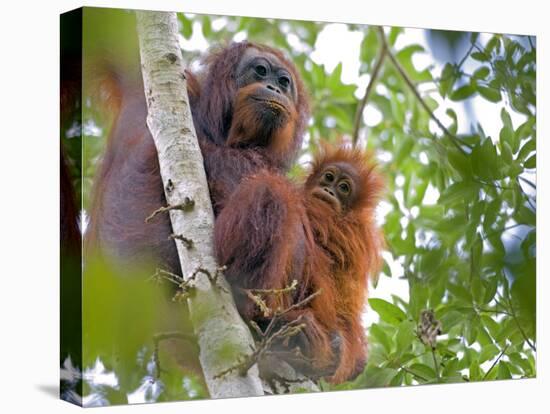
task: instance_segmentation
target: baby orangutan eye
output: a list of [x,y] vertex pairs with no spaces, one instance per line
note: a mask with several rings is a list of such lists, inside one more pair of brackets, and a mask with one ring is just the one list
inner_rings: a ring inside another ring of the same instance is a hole
[[328,182],[332,182],[334,179],[334,175],[330,172],[326,172],[325,174],[325,178]]
[[349,194],[351,189],[349,185],[345,182],[339,184],[339,188],[342,193],[347,195],[348,194]]

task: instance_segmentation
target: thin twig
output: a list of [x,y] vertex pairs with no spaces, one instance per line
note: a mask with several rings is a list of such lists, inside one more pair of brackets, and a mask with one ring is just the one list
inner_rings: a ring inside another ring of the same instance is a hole
[[534,189],[536,190],[536,184],[535,184],[529,180],[521,176],[517,176],[519,177],[517,178],[521,180],[530,186]]
[[172,283],[177,285],[181,285],[184,280],[182,276],[160,268],[157,268],[155,272],[150,278],[150,280],[157,282],[162,282],[162,280],[166,280]]
[[213,276],[209,270],[200,266],[192,273],[188,280],[195,279],[200,272],[205,275],[213,287],[217,288],[224,292],[229,293],[227,289],[226,289],[218,282],[220,277],[227,268],[225,265],[216,268]]
[[528,36],[528,40],[531,48],[531,50],[535,50],[535,47],[532,41],[532,37],[530,36]]
[[457,69],[460,70],[460,69],[470,54],[474,48],[475,46],[475,42],[471,42],[471,43],[470,47],[457,66]]
[[302,322],[303,315],[300,315],[293,320],[285,323],[277,330],[274,329],[282,319],[284,315],[294,310],[304,306],[322,292],[318,290],[307,297],[283,310],[273,312],[274,316],[270,321],[266,329],[262,331],[257,324],[251,325],[261,339],[251,354],[245,356],[235,365],[217,374],[215,378],[219,378],[233,371],[238,371],[241,376],[245,376],[252,366],[257,363],[264,354],[270,350],[275,340],[282,338],[288,338],[296,335],[306,327],[306,324]]
[[404,366],[401,366],[401,369],[406,372],[421,380],[425,382],[428,382],[428,379],[419,374],[418,374]]
[[245,376],[248,372],[258,361],[267,350],[269,350],[273,343],[276,339],[294,336],[300,332],[306,325],[300,322],[303,316],[301,315],[295,319],[287,323],[276,331],[268,335],[267,332],[262,334],[263,335],[262,339],[252,354],[244,356],[244,358],[235,365],[223,371],[216,375],[216,378],[220,378],[229,373],[237,370],[241,376]]
[[475,307],[457,307],[453,309],[455,309],[459,311],[461,310],[466,311],[474,311],[477,313],[475,314],[486,313],[501,314],[509,316],[511,316],[511,313],[505,310],[494,309],[490,309]]
[[191,249],[194,247],[194,243],[193,240],[182,235],[175,234],[171,234],[169,237],[169,239],[178,240],[182,242],[187,249]]
[[246,289],[253,294],[261,294],[276,295],[280,295],[286,293],[288,293],[296,289],[298,282],[295,278],[290,285],[280,289]]
[[195,202],[191,199],[185,196],[184,202],[180,204],[174,205],[168,205],[160,208],[156,210],[150,215],[145,219],[145,223],[149,223],[153,218],[160,214],[168,212],[174,210],[189,211],[193,209]]
[[508,348],[510,346],[507,344],[496,359],[493,363],[489,369],[485,374],[482,379],[482,381],[486,379],[488,375],[500,360]]
[[256,304],[266,318],[272,315],[273,309],[270,308],[265,301],[264,296],[274,296],[279,297],[284,294],[294,291],[296,288],[298,283],[295,278],[290,285],[280,289],[241,289],[246,295],[250,299]]
[[438,126],[442,130],[444,134],[448,136],[455,147],[464,154],[468,155],[461,145],[464,145],[472,149],[471,145],[461,140],[447,129],[443,123],[438,119],[420,94],[415,85],[390,49],[384,35],[382,39],[387,48],[387,55],[394,66],[420,104],[429,115],[430,117]]
[[474,179],[474,181],[480,184],[492,187],[499,189],[506,190],[514,190],[514,188],[512,187],[504,186],[494,183],[486,182],[482,180],[476,179]]
[[510,226],[499,229],[497,229],[484,235],[481,240],[483,241],[494,235],[501,233],[503,233],[508,230],[524,225],[526,225],[522,223],[515,223],[517,224],[510,225]]
[[525,341],[531,349],[535,352],[536,352],[536,346],[530,341],[525,332],[521,326],[518,319],[513,305],[511,299],[507,293],[506,301],[507,300],[511,314],[512,318],[517,326],[520,333]]
[[[353,146],[357,145],[362,116],[364,111],[381,69],[386,56],[387,48],[387,43],[382,40],[380,51],[364,95],[360,103],[355,114],[354,126],[352,138],[352,142]],[[383,30],[379,29],[379,37],[384,35]]]

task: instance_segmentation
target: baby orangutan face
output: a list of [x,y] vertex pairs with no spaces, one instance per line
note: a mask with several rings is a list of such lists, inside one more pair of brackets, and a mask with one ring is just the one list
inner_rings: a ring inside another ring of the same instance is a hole
[[353,206],[357,193],[357,182],[359,178],[353,167],[347,163],[341,162],[336,162],[328,165],[320,171],[316,178],[311,185],[313,185],[311,192],[312,196],[320,199],[331,205],[333,209],[339,213],[348,211]]

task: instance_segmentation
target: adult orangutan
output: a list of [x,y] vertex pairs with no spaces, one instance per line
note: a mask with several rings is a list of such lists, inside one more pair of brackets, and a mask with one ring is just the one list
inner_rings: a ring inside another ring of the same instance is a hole
[[366,358],[366,345],[361,320],[367,292],[367,276],[380,270],[382,237],[374,221],[374,211],[383,186],[381,176],[375,171],[373,162],[360,150],[327,147],[315,158],[312,170],[303,187],[299,188],[280,175],[263,171],[246,178],[228,200],[215,224],[215,244],[219,261],[227,266],[226,275],[232,284],[240,312],[249,320],[262,321],[263,313],[249,297],[251,291],[262,289],[280,290],[297,280],[297,288],[290,293],[265,295],[265,301],[270,309],[286,309],[292,304],[304,300],[315,292],[321,291],[304,307],[285,314],[287,321],[300,317],[305,326],[302,333],[290,339],[290,346],[297,345],[311,364],[292,361],[311,376],[327,376],[331,382],[338,383],[353,377],[363,369]]
[[[203,67],[199,73],[187,73],[191,108],[196,130],[203,154],[210,192],[216,215],[221,211],[228,196],[237,188],[243,177],[262,169],[284,173],[298,152],[309,115],[305,91],[295,66],[280,51],[264,46],[242,41],[211,52],[202,61]],[[89,243],[107,254],[128,260],[150,260],[178,274],[180,267],[174,241],[169,239],[171,226],[168,215],[158,216],[148,224],[144,223],[146,217],[165,203],[164,192],[159,170],[156,148],[146,124],[147,109],[142,85],[138,77],[117,73],[110,76],[103,85],[117,114],[95,185],[94,199],[90,214]],[[265,221],[269,222],[273,219],[266,216]]]

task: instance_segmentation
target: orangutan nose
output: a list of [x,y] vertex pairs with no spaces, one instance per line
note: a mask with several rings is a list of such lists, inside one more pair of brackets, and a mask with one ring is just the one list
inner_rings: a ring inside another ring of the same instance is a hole
[[281,94],[281,93],[280,89],[274,86],[275,85],[267,84],[266,87],[268,89],[279,94]]

